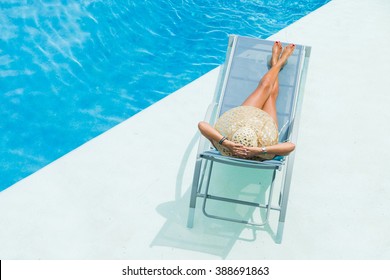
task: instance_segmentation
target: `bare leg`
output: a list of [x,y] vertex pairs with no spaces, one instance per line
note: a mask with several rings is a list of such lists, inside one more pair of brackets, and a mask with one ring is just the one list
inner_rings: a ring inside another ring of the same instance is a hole
[[276,107],[276,103],[278,95],[279,89],[278,78],[275,82],[273,87],[272,88],[269,98],[268,98],[263,106],[262,110],[268,113],[274,120],[277,127],[278,127],[277,111]]
[[[277,116],[276,103],[279,91],[279,86],[278,75],[271,89],[270,94],[268,98],[261,109],[268,113],[274,120],[277,127],[278,127],[278,121]],[[279,47],[277,49],[274,44],[274,46],[272,50],[271,67],[275,65],[278,62],[282,48],[280,43],[276,45]],[[277,41],[275,44],[278,43]]]
[[[295,49],[295,45],[292,44],[288,46],[281,53],[281,46],[280,42],[275,42],[272,50],[273,54],[271,62],[271,68],[263,77],[259,83],[258,87],[254,91],[243,103],[244,106],[253,106],[262,109],[271,115],[277,124],[276,109],[276,101],[279,89],[278,78],[278,74],[281,68]],[[241,144],[235,143],[228,139],[224,140],[222,145],[226,147],[236,156],[244,158],[260,155],[264,152],[257,147],[245,147]],[[215,141],[217,142],[221,140],[223,136],[214,128],[209,124],[205,122],[200,122],[198,126],[201,133],[212,142]],[[295,147],[293,143],[283,143],[267,147],[269,154],[286,155],[293,151]]]
[[[275,42],[272,49],[273,55],[271,63],[274,63],[271,68],[263,77],[259,83],[258,87],[254,90],[250,96],[244,101],[242,105],[247,106],[253,106],[261,109],[268,110],[272,117],[276,118],[276,101],[278,89],[279,88],[278,81],[278,75],[281,68],[295,49],[295,45],[291,44],[285,47],[278,60],[278,53],[279,55],[281,50],[281,46],[280,42]],[[274,100],[270,100],[269,104],[265,107],[266,102],[272,95]],[[273,108],[275,112],[273,114]]]

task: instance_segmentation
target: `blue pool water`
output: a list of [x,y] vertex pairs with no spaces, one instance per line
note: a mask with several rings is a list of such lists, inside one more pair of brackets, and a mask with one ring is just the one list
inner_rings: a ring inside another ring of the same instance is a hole
[[13,0],[0,0],[0,155],[0,190],[4,189],[140,111],[222,63],[224,59],[228,34],[236,34],[266,38],[331,0],[304,0],[300,1],[282,0],[187,0],[147,1],[138,0],[116,1],[112,0],[100,1],[86,0],[82,1],[48,0],[43,1]]

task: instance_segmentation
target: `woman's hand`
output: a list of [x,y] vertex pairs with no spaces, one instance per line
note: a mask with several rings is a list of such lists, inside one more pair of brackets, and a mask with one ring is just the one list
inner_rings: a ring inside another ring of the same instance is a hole
[[245,147],[246,149],[247,154],[246,154],[245,158],[252,158],[256,156],[260,156],[259,155],[261,152],[258,147]]
[[227,139],[223,142],[223,144],[222,145],[229,149],[231,153],[235,156],[244,158],[247,157],[248,151],[247,152],[247,147],[243,146],[242,144],[236,143]]

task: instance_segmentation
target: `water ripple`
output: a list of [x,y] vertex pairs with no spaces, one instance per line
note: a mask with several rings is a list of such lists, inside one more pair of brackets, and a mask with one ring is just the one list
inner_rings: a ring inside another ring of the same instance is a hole
[[30,1],[1,1],[0,18],[0,125],[0,190],[6,187],[113,126],[128,118],[222,63],[224,58],[228,34],[239,34],[265,38],[327,2],[329,0],[207,0],[125,1],[104,0],[64,1],[58,0]]

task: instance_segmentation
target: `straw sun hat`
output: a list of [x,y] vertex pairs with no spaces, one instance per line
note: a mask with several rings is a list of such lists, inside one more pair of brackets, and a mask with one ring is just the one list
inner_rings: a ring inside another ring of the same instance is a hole
[[[248,147],[260,147],[274,145],[278,143],[278,132],[276,124],[270,115],[262,110],[251,106],[240,106],[229,110],[222,115],[217,121],[215,125],[215,129],[224,136],[225,136],[230,140]],[[220,153],[227,156],[232,156],[231,152],[225,147],[221,145],[217,142],[213,141],[213,143]],[[273,155],[265,154],[251,159],[257,160],[272,159]]]

